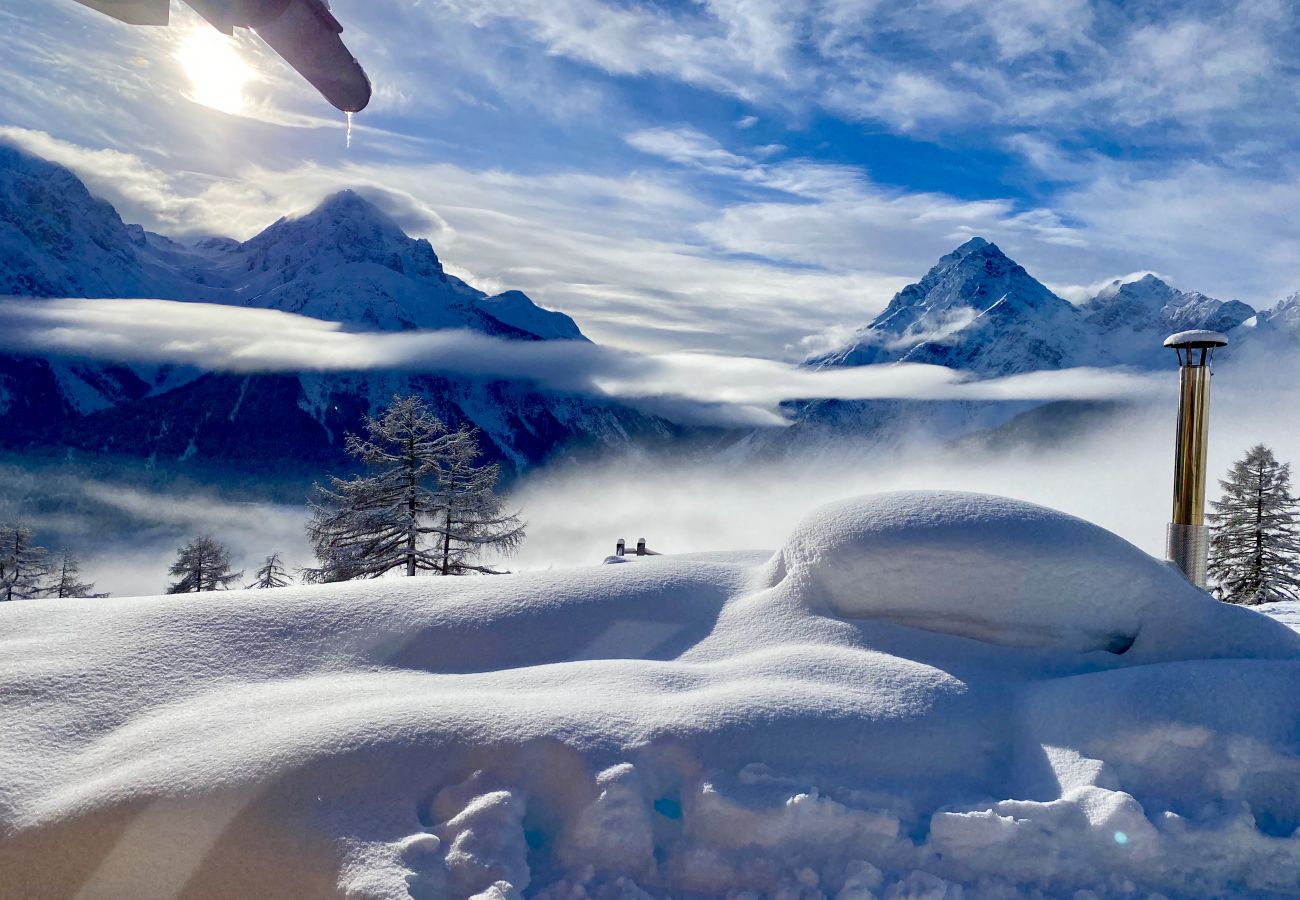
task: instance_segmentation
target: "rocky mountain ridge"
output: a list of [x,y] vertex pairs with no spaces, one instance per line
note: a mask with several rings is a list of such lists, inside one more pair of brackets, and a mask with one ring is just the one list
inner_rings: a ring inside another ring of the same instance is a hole
[[[569,315],[540,307],[519,290],[491,296],[448,274],[428,240],[410,237],[376,205],[352,190],[335,193],[306,215],[280,219],[246,242],[217,237],[182,243],[125,223],[111,205],[93,196],[76,176],[62,167],[0,143],[0,294],[28,297],[161,298],[283,310],[369,331],[463,329],[513,341],[588,340]],[[310,470],[346,464],[342,440],[397,393],[421,393],[448,424],[478,426],[487,456],[515,475],[565,449],[587,446],[618,447],[671,435],[675,426],[617,403],[538,389],[527,381],[503,381],[385,371],[238,375],[152,365],[108,365],[67,356],[0,356],[0,447],[47,454],[106,454],[158,465],[235,465],[244,471]]]
[[1170,333],[1193,328],[1235,333],[1244,340],[1256,326],[1284,314],[1284,304],[1263,314],[1239,300],[1222,301],[1197,292],[1182,292],[1152,274],[1131,282],[1113,282],[1085,303],[1075,305],[1059,297],[993,244],[976,236],[945,256],[918,282],[902,289],[879,316],[862,328],[842,347],[806,360],[813,367],[857,366],[885,362],[911,362],[937,364],[991,376],[1070,367],[1123,365],[1153,367],[1167,363],[1160,341]]

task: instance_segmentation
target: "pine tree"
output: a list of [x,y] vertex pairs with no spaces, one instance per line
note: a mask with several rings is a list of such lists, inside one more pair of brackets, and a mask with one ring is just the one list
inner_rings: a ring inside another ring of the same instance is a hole
[[59,598],[103,598],[109,596],[105,593],[94,593],[95,584],[79,582],[80,564],[78,559],[68,551],[64,551],[59,554],[53,573],[53,580],[46,589],[47,596]]
[[492,569],[474,562],[485,548],[491,548],[501,554],[516,551],[524,536],[524,525],[517,515],[505,513],[503,499],[494,492],[499,476],[499,465],[474,466],[474,462],[480,453],[474,431],[462,429],[448,436],[438,473],[438,498],[443,512],[434,527],[440,559],[438,571],[442,575],[462,575],[470,573],[501,574]]
[[496,466],[476,468],[471,464],[478,451],[471,431],[449,432],[418,397],[395,397],[380,419],[367,419],[368,440],[349,434],[346,448],[371,471],[348,480],[331,478],[329,488],[318,486],[310,505],[313,515],[307,531],[321,565],[304,571],[304,577],[315,582],[377,577],[398,568],[410,577],[421,571],[449,574],[491,570],[471,565],[469,561],[480,548],[494,543],[509,551],[522,539],[522,527],[515,518],[500,515],[500,501],[491,493],[498,474]]
[[1224,497],[1211,504],[1215,511],[1207,517],[1212,525],[1208,571],[1215,584],[1213,593],[1223,601],[1253,605],[1289,599],[1300,599],[1300,506],[1290,492],[1290,465],[1278,463],[1271,450],[1261,444],[1250,449],[1245,457],[1233,464],[1227,479],[1220,482]]
[[290,585],[293,581],[281,562],[280,553],[276,552],[266,558],[264,565],[257,572],[256,581],[246,587],[250,588],[265,589],[282,588]]
[[178,557],[169,570],[169,574],[179,579],[168,587],[167,593],[172,594],[229,589],[231,583],[242,579],[244,572],[231,572],[229,550],[210,536],[200,535],[178,550]]
[[36,598],[44,592],[43,580],[49,575],[48,550],[34,544],[32,527],[24,523],[0,523],[0,601],[7,601]]

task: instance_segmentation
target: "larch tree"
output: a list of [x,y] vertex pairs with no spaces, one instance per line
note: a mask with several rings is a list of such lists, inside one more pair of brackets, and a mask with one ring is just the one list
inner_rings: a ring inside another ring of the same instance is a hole
[[1300,506],[1290,492],[1290,466],[1277,461],[1270,449],[1261,444],[1250,449],[1244,458],[1234,463],[1226,479],[1220,482],[1224,496],[1211,504],[1214,511],[1207,517],[1212,527],[1209,554],[1208,572],[1214,583],[1214,595],[1227,602],[1254,605],[1290,599],[1300,599]]
[[286,587],[292,583],[292,579],[283,565],[278,552],[274,552],[266,558],[264,563],[257,572],[255,581],[246,587],[260,589],[270,589]]
[[471,573],[501,574],[495,570],[476,562],[483,551],[489,549],[503,555],[516,551],[525,536],[524,524],[518,515],[504,511],[504,501],[495,491],[500,469],[497,465],[474,465],[480,453],[475,432],[466,428],[448,435],[439,463],[437,495],[441,514],[432,525],[439,557],[438,573],[442,575],[462,575]]
[[50,571],[47,550],[34,543],[32,526],[24,523],[0,523],[0,602],[36,598],[45,593],[45,580]]
[[178,557],[169,570],[169,574],[178,579],[168,587],[167,593],[172,594],[207,591],[226,590],[233,583],[242,579],[244,571],[232,572],[230,565],[230,556],[227,548],[210,536],[200,535],[178,550]]
[[58,598],[105,598],[107,594],[94,592],[95,584],[80,582],[80,561],[69,551],[61,551],[52,570],[52,580],[46,589],[47,596]]
[[349,434],[346,449],[370,470],[351,479],[330,478],[329,487],[317,486],[310,507],[313,515],[307,531],[321,566],[304,570],[306,580],[328,582],[379,577],[398,568],[411,577],[422,571],[448,575],[490,569],[472,566],[470,560],[477,551],[493,543],[488,536],[495,533],[497,546],[510,551],[522,540],[522,527],[515,519],[509,528],[493,528],[493,517],[503,523],[498,500],[488,513],[498,467],[472,467],[477,452],[472,431],[449,432],[419,397],[395,397],[379,419],[367,418],[367,439]]

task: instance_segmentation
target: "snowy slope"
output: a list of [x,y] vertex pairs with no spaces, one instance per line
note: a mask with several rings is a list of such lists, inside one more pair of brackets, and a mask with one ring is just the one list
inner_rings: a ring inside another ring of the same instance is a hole
[[807,360],[814,367],[863,365],[881,362],[928,362],[992,376],[1072,366],[1137,365],[1150,368],[1168,363],[1161,343],[1168,334],[1183,330],[1233,331],[1256,315],[1255,309],[1239,301],[1221,301],[1196,292],[1181,292],[1151,274],[1132,282],[1115,281],[1078,308],[1055,295],[994,245],[976,236],[943,258],[918,282],[897,293],[886,309],[842,348]]
[[0,896],[61,897],[637,898],[652,897],[910,898],[1293,896],[1300,893],[1299,634],[1250,610],[1219,604],[1119,538],[1079,520],[1020,502],[973,494],[886,494],[830,505],[799,524],[779,553],[648,557],[625,565],[458,581],[418,579],[189,597],[18,602],[0,607]]
[[[1170,353],[1161,344],[1171,332],[1203,329],[1230,332],[1234,351],[1223,359],[1239,356],[1243,344],[1249,355],[1273,355],[1300,341],[1300,325],[1289,327],[1285,304],[1275,313],[1258,314],[1249,305],[1177,290],[1154,276],[1109,285],[1080,307],[1061,299],[993,244],[975,236],[939,261],[921,280],[897,293],[884,311],[837,350],[806,359],[805,365],[819,368],[909,362],[933,363],[989,377],[1078,366],[1160,368],[1170,365]],[[1034,406],[1028,403],[901,403],[894,401],[820,400],[789,405],[794,425],[781,432],[754,433],[736,451],[739,456],[802,457],[812,454],[841,458],[914,439],[953,439],[1001,426]]]
[[1295,630],[1300,632],[1300,602],[1294,601],[1285,601],[1287,602],[1270,603],[1257,608],[1258,612],[1269,616]]
[[[393,220],[353,190],[334,193],[304,217],[279,220],[248,241],[213,253],[211,243],[200,249],[213,265],[207,282],[233,291],[242,305],[280,309],[331,321],[340,321],[378,331],[463,328],[501,336],[526,339],[549,338],[563,330],[565,338],[585,340],[571,319],[564,314],[540,309],[524,293],[513,292],[510,301],[486,303],[486,295],[445,272],[428,240],[409,238]],[[505,319],[495,318],[489,309],[502,308]],[[552,323],[558,319],[568,325],[560,330]]]
[[1045,368],[1063,368],[1082,363],[1081,350],[1089,350],[1078,310],[1043,286],[993,244],[975,236],[942,259],[920,281],[901,290],[879,316],[859,332],[848,345],[832,353],[809,360],[816,367],[865,365],[880,362],[909,362],[937,364],[988,374],[1004,375]]
[[81,182],[66,169],[0,143],[0,296],[132,296],[144,290],[147,279],[136,255],[136,234],[125,225],[110,204],[92,197]]
[[1081,307],[1086,323],[1099,331],[1109,360],[1148,367],[1167,364],[1168,351],[1162,347],[1162,340],[1171,334],[1186,330],[1206,330],[1229,333],[1257,314],[1253,308],[1239,301],[1221,301],[1197,292],[1181,292],[1151,274],[1133,282],[1114,281]]
[[[70,171],[0,143],[0,292],[26,296],[156,297],[288,310],[365,330],[464,329],[514,340],[587,340],[570,316],[540,307],[519,290],[490,296],[447,273],[428,240],[412,238],[374,204],[352,190],[338,192],[301,217],[280,219],[246,242],[217,237],[182,243],[123,223],[111,206],[93,197]],[[344,465],[343,436],[388,403],[396,390],[426,395],[449,426],[471,425],[483,429],[485,455],[513,475],[568,448],[624,446],[639,440],[658,441],[675,430],[663,421],[609,402],[539,390],[523,382],[416,376],[395,372],[237,376],[158,366],[112,367],[83,360],[0,355],[0,447],[111,454],[174,466],[205,464],[297,476]]]

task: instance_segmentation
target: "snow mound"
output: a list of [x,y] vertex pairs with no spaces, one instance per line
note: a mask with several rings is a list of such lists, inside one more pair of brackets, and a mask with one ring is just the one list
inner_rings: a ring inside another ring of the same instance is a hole
[[844,501],[816,511],[798,526],[780,554],[784,571],[816,588],[832,613],[850,618],[883,618],[905,625],[1009,645],[1123,653],[1134,644],[1153,603],[1181,602],[1195,604],[1200,594],[1189,586],[1181,574],[1113,534],[1083,520],[1032,504],[1000,497],[954,492],[897,492]]
[[1266,616],[1217,603],[1123,542],[1079,520],[1011,500],[963,494],[889,494],[836,504],[810,516],[775,556],[713,554],[638,558],[630,564],[479,579],[409,579],[179,597],[17,602],[0,609],[0,897],[492,898],[969,898],[1300,894],[1300,635]]

